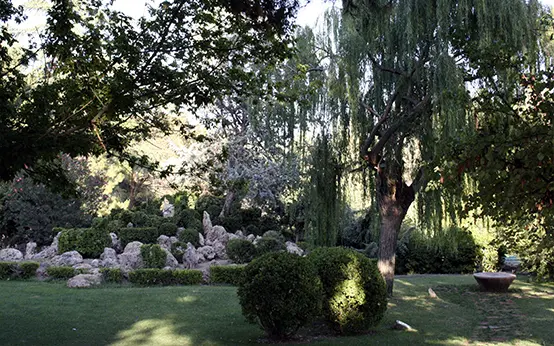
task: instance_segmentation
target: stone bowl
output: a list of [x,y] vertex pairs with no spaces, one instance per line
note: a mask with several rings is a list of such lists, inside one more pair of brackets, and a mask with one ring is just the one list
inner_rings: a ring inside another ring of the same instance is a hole
[[510,273],[500,272],[482,272],[480,273],[476,273],[473,275],[482,290],[489,292],[507,292],[509,287],[516,277],[516,275]]

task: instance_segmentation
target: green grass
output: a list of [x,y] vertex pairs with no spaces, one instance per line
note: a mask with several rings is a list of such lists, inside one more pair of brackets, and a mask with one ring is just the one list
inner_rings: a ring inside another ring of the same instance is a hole
[[[143,288],[113,285],[92,289],[70,289],[65,287],[64,282],[0,281],[0,345],[235,345],[256,344],[263,335],[258,326],[247,324],[241,314],[235,288],[222,286],[196,286]],[[395,296],[389,301],[389,309],[380,326],[372,334],[349,337],[317,337],[312,328],[301,329],[300,336],[302,344],[331,345],[554,345],[554,335],[551,330],[554,319],[554,285],[534,285],[518,280],[508,294],[491,294],[478,292],[472,276],[432,276],[427,277],[400,277],[395,282]],[[389,329],[397,318],[409,324],[417,331],[408,332]],[[429,298],[428,287],[434,288],[439,298]]]

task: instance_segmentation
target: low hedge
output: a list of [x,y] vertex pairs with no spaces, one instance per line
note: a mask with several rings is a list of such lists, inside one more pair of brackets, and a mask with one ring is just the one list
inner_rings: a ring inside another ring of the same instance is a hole
[[36,272],[40,265],[38,262],[0,262],[0,280],[19,279],[28,279],[32,278],[36,276]]
[[245,266],[210,266],[210,283],[215,284],[227,284],[235,286],[239,286],[243,279],[243,275]]
[[104,281],[110,283],[119,283],[123,282],[124,276],[123,271],[119,268],[102,268],[101,267],[100,272],[102,275]]
[[53,279],[66,280],[76,275],[76,271],[73,267],[65,266],[51,266],[46,269],[46,272],[49,277]]
[[153,227],[144,227],[140,228],[136,227],[129,228],[123,228],[119,229],[117,233],[118,237],[121,241],[123,248],[129,243],[133,241],[138,241],[144,244],[153,244],[157,243],[157,239],[160,235],[160,229]]
[[171,270],[155,269],[139,269],[129,272],[129,281],[134,284],[147,286],[154,285],[191,285],[200,284],[202,281],[202,272],[198,270]]
[[111,238],[107,229],[99,228],[85,228],[81,229],[60,229],[61,233],[58,244],[58,253],[62,254],[62,253],[75,250],[79,252],[84,258],[98,258],[103,252],[105,247],[110,247],[112,243]]

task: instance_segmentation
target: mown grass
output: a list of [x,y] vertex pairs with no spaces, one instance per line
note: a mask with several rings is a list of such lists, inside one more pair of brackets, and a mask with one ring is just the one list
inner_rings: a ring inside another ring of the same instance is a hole
[[[92,289],[67,289],[63,282],[3,281],[0,285],[0,345],[245,345],[263,342],[263,334],[257,326],[248,324],[242,316],[234,287],[218,286],[149,287],[110,286]],[[554,334],[551,330],[554,319],[554,285],[534,285],[518,280],[508,294],[490,294],[477,291],[475,282],[471,276],[431,276],[426,277],[399,277],[395,282],[395,295],[389,302],[389,309],[382,323],[370,334],[349,337],[317,336],[315,325],[301,330],[295,343],[323,345],[554,345]],[[410,332],[389,329],[396,319],[409,323],[415,330]],[[431,286],[439,298],[431,298],[428,293]]]

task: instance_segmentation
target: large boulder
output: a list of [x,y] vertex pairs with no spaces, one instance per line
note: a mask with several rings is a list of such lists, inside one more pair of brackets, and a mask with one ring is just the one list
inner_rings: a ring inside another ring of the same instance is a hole
[[28,260],[32,259],[35,254],[36,256],[36,252],[37,244],[34,242],[28,242],[26,245],[25,255],[24,258]]
[[118,256],[118,260],[121,267],[126,270],[130,270],[137,269],[143,266],[143,262],[141,253],[140,249],[143,244],[137,241],[135,241],[128,244],[125,248],[123,253]]
[[289,241],[288,241],[285,243],[287,252],[301,256],[302,256],[304,252],[298,245],[293,242]]
[[213,226],[210,232],[204,233],[206,234],[205,241],[207,245],[211,245],[212,246],[216,243],[218,242],[223,244],[225,247],[229,240],[229,235],[223,226]]
[[116,252],[121,252],[122,248],[122,244],[120,239],[116,236],[118,235],[114,233],[109,233],[111,239],[112,247]]
[[57,248],[58,247],[48,246],[38,253],[32,256],[32,259],[37,260],[46,260],[54,258],[57,254],[58,251]]
[[199,233],[199,244],[200,246],[204,246],[206,245],[205,240],[205,239],[202,233]]
[[215,241],[212,246],[215,252],[216,256],[216,258],[221,259],[225,259],[227,258],[226,249],[226,245],[218,241]]
[[54,257],[51,261],[53,266],[73,266],[77,264],[83,263],[83,258],[81,254],[79,252],[75,251],[70,251]]
[[157,242],[163,249],[170,250],[171,250],[171,245],[172,245],[170,237],[169,237],[165,235],[161,235],[157,238]]
[[24,256],[23,255],[19,250],[12,248],[6,248],[8,249],[4,249],[0,250],[0,261],[19,261],[23,260]]
[[199,247],[197,250],[198,253],[203,256],[205,260],[212,260],[215,258],[216,254],[214,248],[211,246],[202,246],[204,247]]
[[81,263],[73,266],[73,268],[77,270],[82,273],[90,273],[93,268],[90,264],[86,263]]
[[73,288],[86,288],[97,285],[101,284],[102,280],[102,276],[98,274],[80,274],[68,280],[67,285],[68,287]]
[[106,248],[108,247],[104,248],[104,252],[100,255],[100,265],[103,267],[117,267],[119,264],[117,255],[116,251],[112,248]]
[[168,249],[162,248],[166,254],[166,262],[165,267],[176,268],[177,268],[179,264],[177,259],[174,256]]
[[189,242],[188,244],[187,242],[187,247],[183,256],[183,262],[185,266],[187,269],[191,269],[196,268],[199,262],[199,257],[197,252],[194,246]]
[[257,237],[253,234],[249,234],[246,238],[246,240],[251,241],[249,242],[254,242],[256,238]]
[[203,226],[204,234],[206,234],[211,230],[213,226],[211,221],[210,216],[205,210],[203,213]]

